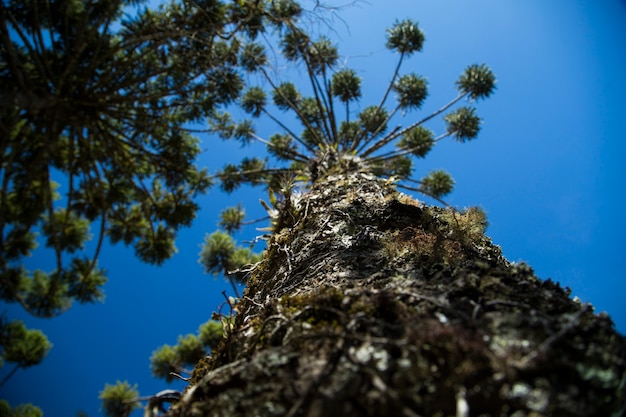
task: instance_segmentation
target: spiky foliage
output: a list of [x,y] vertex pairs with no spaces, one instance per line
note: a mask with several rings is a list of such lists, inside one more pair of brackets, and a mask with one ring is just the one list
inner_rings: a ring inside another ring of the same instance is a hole
[[[416,118],[414,113],[421,108],[428,95],[428,84],[425,77],[414,73],[402,73],[402,64],[414,53],[421,51],[425,38],[417,23],[409,19],[396,22],[387,32],[387,48],[398,55],[398,62],[385,93],[378,105],[363,106],[361,91],[362,80],[353,69],[339,66],[338,49],[324,36],[316,40],[293,19],[281,29],[279,45],[283,56],[289,65],[298,65],[308,76],[308,94],[291,82],[277,79],[265,64],[269,61],[261,43],[251,43],[243,47],[243,68],[261,74],[268,91],[257,85],[249,86],[239,102],[242,108],[251,118],[240,122],[233,121],[228,113],[219,114],[220,123],[214,123],[211,128],[225,138],[235,138],[237,129],[244,125],[246,134],[238,138],[245,144],[252,140],[262,142],[275,159],[289,164],[271,168],[269,160],[245,160],[239,165],[230,164],[218,173],[223,189],[229,192],[245,183],[255,185],[264,184],[274,189],[278,178],[287,175],[311,183],[331,173],[360,170],[374,173],[379,176],[394,178],[399,186],[425,194],[439,201],[452,190],[454,182],[447,172],[437,170],[416,181],[411,178],[414,158],[424,158],[436,143],[449,136],[462,143],[474,139],[480,130],[480,119],[473,107],[456,105],[464,99],[472,101],[489,97],[495,89],[495,77],[485,64],[468,66],[456,82],[459,94],[437,111],[424,117]],[[267,139],[258,134],[250,120],[266,117],[274,121],[279,129]],[[443,115],[447,130],[437,136],[424,125],[438,115]],[[393,119],[396,128],[388,131],[388,126]],[[363,109],[354,114],[350,106]],[[395,123],[402,118],[406,121],[404,126]],[[293,117],[298,123],[288,122]]]
[[0,416],[15,417],[42,417],[43,413],[41,409],[29,403],[25,404],[21,404],[14,407],[11,407],[8,401],[4,400],[0,400]]
[[245,215],[245,211],[240,204],[235,207],[229,207],[223,210],[220,215],[221,220],[220,220],[219,224],[227,233],[231,234],[235,231],[240,229],[244,222]]
[[4,317],[0,317],[0,367],[4,366],[6,361],[15,365],[0,383],[0,387],[6,383],[17,370],[26,368],[36,365],[42,361],[52,347],[52,345],[44,334],[40,330],[28,329],[22,321],[16,320],[10,322]]
[[214,320],[210,320],[199,327],[197,334],[190,334],[178,337],[177,344],[173,346],[166,344],[156,349],[152,354],[150,361],[151,369],[153,376],[171,382],[176,375],[189,374],[192,372],[187,368],[195,366],[194,365],[212,351],[223,338],[224,334],[224,322]]
[[239,294],[235,283],[245,283],[248,274],[243,267],[247,265],[250,266],[260,260],[260,255],[252,252],[250,248],[239,246],[235,240],[227,233],[219,231],[207,234],[199,256],[199,262],[203,265],[205,272],[216,276],[221,275],[231,282],[235,294]]
[[99,397],[102,402],[102,411],[106,417],[127,417],[136,409],[140,407],[140,404],[137,400],[139,393],[137,390],[137,385],[132,386],[126,381],[122,382],[118,380],[115,385],[106,384],[104,389],[100,393]]
[[[18,302],[34,315],[52,317],[67,309],[73,300],[92,302],[102,298],[101,288],[106,280],[104,270],[97,267],[97,260],[104,236],[133,246],[138,257],[147,262],[159,264],[176,252],[173,241],[178,229],[190,225],[197,208],[192,198],[210,185],[209,175],[193,164],[200,149],[196,140],[183,130],[184,123],[202,118],[216,107],[233,101],[243,84],[232,68],[232,57],[238,46],[218,39],[228,33],[226,10],[219,2],[205,2],[209,10],[200,11],[190,2],[173,3],[156,10],[146,10],[122,21],[122,8],[141,2],[124,0],[75,1],[70,0],[3,2],[0,6],[0,36],[2,40],[0,75],[2,81],[0,130],[4,139],[0,148],[0,280],[5,301]],[[19,266],[22,258],[34,252],[36,228],[41,231],[43,246],[55,252],[55,270],[30,273]],[[85,244],[91,237],[90,224],[96,223],[96,252],[84,253]]]
[[[136,8],[143,0],[11,0],[0,3],[0,135],[0,269],[1,299],[18,303],[37,316],[52,317],[66,310],[73,301],[92,302],[102,299],[106,275],[96,262],[105,237],[134,247],[136,255],[145,262],[160,264],[177,252],[173,242],[180,228],[190,226],[198,208],[193,198],[213,184],[208,172],[195,166],[194,159],[200,151],[197,139],[185,128],[190,123],[211,119],[225,133],[243,142],[254,140],[254,127],[246,120],[227,129],[228,121],[217,118],[217,110],[238,98],[244,85],[238,64],[250,72],[265,64],[252,43],[243,46],[240,36],[251,41],[270,27],[281,27],[302,9],[292,1],[233,2],[186,0],[164,3],[156,9]],[[52,271],[26,271],[21,265],[23,258],[32,255],[37,245],[54,252]],[[86,244],[93,236],[97,240],[93,250],[85,252]],[[253,174],[241,178],[253,181]]]

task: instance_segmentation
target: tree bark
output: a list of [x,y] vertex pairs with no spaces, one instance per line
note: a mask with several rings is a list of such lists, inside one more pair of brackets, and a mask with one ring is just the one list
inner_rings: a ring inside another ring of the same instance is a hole
[[594,313],[592,307],[570,299],[570,291],[549,280],[539,280],[528,265],[509,263],[484,234],[484,220],[471,211],[464,213],[424,205],[396,191],[391,184],[364,173],[326,176],[299,198],[292,197],[283,211],[262,262],[255,267],[237,310],[236,322],[216,351],[197,365],[189,388],[169,412],[172,416],[408,416],[624,416],[626,405],[626,339],[616,332],[609,316]]

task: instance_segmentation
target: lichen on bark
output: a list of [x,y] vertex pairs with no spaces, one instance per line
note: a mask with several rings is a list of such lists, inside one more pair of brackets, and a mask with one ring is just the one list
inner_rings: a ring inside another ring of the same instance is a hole
[[510,263],[484,233],[484,218],[470,211],[461,214],[450,209],[426,206],[395,190],[392,184],[367,173],[353,172],[321,178],[305,193],[291,201],[291,222],[273,233],[262,261],[252,271],[247,288],[237,307],[236,323],[212,355],[199,363],[182,398],[168,413],[173,416],[459,416],[622,416],[626,407],[626,339],[615,331],[612,321],[605,314],[594,314],[592,307],[571,299],[570,292],[552,281],[538,279],[528,265]]

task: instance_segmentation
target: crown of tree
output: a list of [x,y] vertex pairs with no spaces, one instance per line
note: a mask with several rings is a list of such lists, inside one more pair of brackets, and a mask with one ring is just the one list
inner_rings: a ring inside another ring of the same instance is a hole
[[[413,20],[397,21],[387,32],[386,48],[398,54],[398,62],[383,96],[377,105],[361,106],[361,81],[355,70],[342,66],[337,48],[324,35],[314,40],[292,19],[280,26],[278,42],[282,56],[289,65],[296,65],[306,70],[309,94],[305,94],[293,82],[276,80],[269,68],[265,47],[261,43],[251,41],[241,46],[240,63],[246,71],[259,74],[268,87],[267,91],[259,86],[249,86],[237,103],[251,118],[236,123],[228,112],[216,113],[210,120],[211,130],[225,139],[236,139],[247,145],[254,140],[265,144],[270,155],[287,166],[271,167],[268,159],[245,158],[238,165],[230,164],[218,173],[222,189],[229,192],[245,183],[253,185],[268,184],[272,190],[285,190],[279,179],[290,178],[311,182],[328,173],[361,170],[383,177],[392,177],[406,188],[416,190],[438,200],[452,191],[454,181],[445,171],[435,171],[420,180],[411,179],[413,158],[424,158],[436,143],[447,137],[463,142],[476,138],[480,129],[480,120],[472,103],[490,96],[495,88],[495,77],[487,66],[475,64],[467,67],[456,82],[458,95],[438,110],[422,118],[413,119],[415,110],[420,109],[428,94],[426,78],[414,73],[401,74],[402,64],[413,54],[422,50],[425,35]],[[275,122],[279,130],[267,138],[257,134],[252,119],[266,117]],[[446,125],[445,131],[437,134],[425,127],[426,122],[442,114]],[[405,125],[389,126],[401,115],[410,121]],[[299,131],[286,121],[292,118],[299,122]],[[454,107],[465,98],[469,105]],[[362,109],[356,115],[350,106]]]

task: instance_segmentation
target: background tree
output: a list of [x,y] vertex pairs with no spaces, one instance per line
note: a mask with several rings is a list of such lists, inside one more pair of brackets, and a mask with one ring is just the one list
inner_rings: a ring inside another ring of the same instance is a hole
[[[287,61],[301,65],[310,83],[308,94],[289,82],[276,81],[267,68],[261,44],[246,44],[248,70],[260,72],[270,88],[269,94],[259,87],[248,87],[239,104],[253,117],[265,115],[276,122],[283,131],[267,138],[258,135],[249,119],[237,122],[226,112],[213,123],[212,130],[227,139],[264,142],[274,158],[289,165],[271,168],[269,160],[248,158],[237,164],[227,165],[218,175],[226,192],[244,183],[266,185],[270,190],[272,230],[263,259],[249,270],[248,286],[237,310],[236,322],[211,357],[197,364],[189,388],[169,415],[458,415],[499,415],[505,413],[549,415],[619,415],[626,404],[624,388],[626,342],[606,316],[594,316],[591,307],[570,299],[569,293],[550,281],[539,281],[528,266],[509,263],[484,234],[486,219],[481,210],[429,207],[397,191],[397,187],[418,191],[439,200],[451,190],[454,181],[444,171],[436,171],[417,181],[411,179],[411,156],[422,158],[434,144],[448,135],[461,143],[476,137],[481,124],[473,106],[453,107],[465,98],[472,102],[491,95],[496,79],[485,65],[470,65],[456,82],[459,95],[435,113],[388,130],[392,118],[419,108],[426,96],[426,80],[417,74],[400,75],[402,61],[421,49],[423,35],[414,21],[398,21],[388,32],[387,46],[399,54],[399,64],[380,103],[353,114],[349,106],[360,97],[360,81],[352,70],[339,67],[337,49],[325,38],[314,40],[292,21],[279,32],[281,52]],[[444,112],[445,131],[437,136],[425,128],[424,123]],[[284,117],[274,116],[274,109],[292,113],[303,130],[295,131]],[[390,94],[396,94],[396,104],[386,108]],[[601,350],[608,353],[601,358],[592,352]],[[230,258],[222,253],[214,261]]]
[[[264,29],[262,17],[278,24],[291,11],[280,9],[268,14],[266,2],[231,2],[185,0],[166,4],[157,9],[133,8],[144,3],[140,0],[7,0],[0,3],[0,155],[0,300],[18,304],[37,317],[53,317],[67,310],[73,302],[90,303],[102,299],[106,275],[97,260],[105,237],[132,246],[140,260],[159,265],[177,251],[173,241],[179,228],[190,226],[198,208],[193,197],[206,191],[212,182],[208,173],[193,164],[200,147],[185,126],[212,115],[215,110],[234,101],[244,84],[234,67],[240,46],[236,33],[253,38]],[[23,259],[46,249],[54,253],[50,271],[25,269]],[[22,339],[3,340],[5,354],[22,348]],[[28,342],[36,343],[42,358],[50,346],[43,335]],[[95,241],[89,245],[91,224],[95,226]],[[15,322],[4,325],[2,330],[22,326]],[[40,334],[25,330],[27,335]]]

